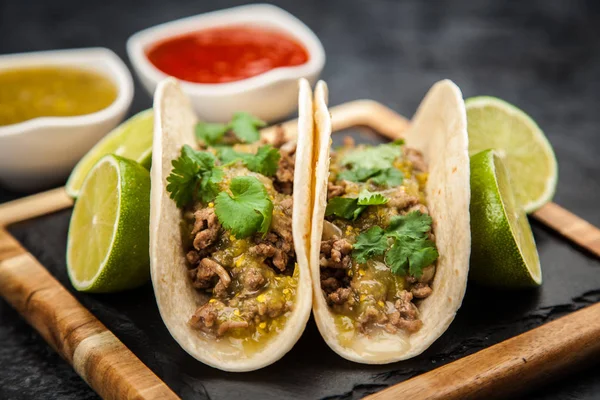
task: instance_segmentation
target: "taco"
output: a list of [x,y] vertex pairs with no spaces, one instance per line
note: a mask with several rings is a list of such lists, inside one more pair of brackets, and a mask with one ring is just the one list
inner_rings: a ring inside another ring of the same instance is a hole
[[413,357],[424,351],[448,328],[461,304],[466,288],[470,250],[469,203],[470,199],[468,141],[465,109],[460,90],[450,81],[441,81],[433,86],[423,101],[402,140],[376,146],[357,145],[348,137],[343,147],[330,152],[331,121],[327,108],[327,87],[320,82],[315,90],[315,151],[317,155],[315,197],[312,225],[310,262],[314,296],[313,313],[321,334],[330,347],[341,356],[352,361],[371,364],[389,363]]
[[150,247],[152,283],[161,317],[173,337],[185,351],[203,363],[227,371],[248,371],[264,367],[276,361],[289,351],[302,334],[310,314],[312,294],[308,264],[310,217],[312,210],[312,189],[313,109],[311,88],[305,80],[300,81],[298,138],[292,138],[280,129],[266,137],[258,137],[263,122],[245,113],[237,113],[229,125],[198,123],[190,104],[175,79],[169,78],[158,84],[154,99],[155,123],[151,177],[151,198]]

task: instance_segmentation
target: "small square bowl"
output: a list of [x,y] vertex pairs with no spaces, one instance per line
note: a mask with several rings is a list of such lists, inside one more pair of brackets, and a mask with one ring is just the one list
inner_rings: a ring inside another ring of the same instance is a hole
[[152,96],[158,83],[169,76],[157,68],[149,61],[146,52],[151,46],[166,39],[211,28],[227,26],[254,26],[277,30],[289,35],[305,47],[309,56],[308,61],[302,65],[276,68],[259,75],[230,83],[204,84],[181,81],[181,87],[190,98],[194,108],[201,120],[212,122],[227,122],[236,111],[246,111],[268,122],[280,120],[290,115],[297,108],[298,78],[306,78],[311,84],[315,83],[325,64],[325,53],[322,45],[317,37],[307,26],[294,16],[278,7],[266,4],[256,4],[237,7],[203,14],[173,21],[143,30],[130,37],[127,43],[127,51],[135,72],[146,89]]
[[0,56],[0,70],[34,67],[60,66],[94,71],[109,79],[117,88],[117,97],[109,106],[96,112],[84,115],[64,117],[40,117],[10,125],[0,126],[0,185],[19,191],[31,191],[57,185],[63,181],[80,158],[123,119],[131,103],[133,95],[133,84],[131,75],[122,60],[111,50],[104,48],[87,48],[14,54]]

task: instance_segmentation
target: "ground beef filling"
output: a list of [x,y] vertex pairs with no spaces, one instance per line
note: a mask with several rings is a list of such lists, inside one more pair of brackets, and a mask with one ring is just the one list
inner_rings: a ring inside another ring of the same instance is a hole
[[[421,278],[395,276],[384,263],[382,257],[376,258],[364,264],[358,264],[352,258],[352,246],[358,234],[367,230],[375,224],[385,227],[392,216],[411,212],[416,210],[428,215],[428,209],[414,190],[408,191],[404,185],[385,191],[389,201],[385,206],[371,207],[355,221],[340,220],[333,217],[326,217],[329,221],[338,227],[341,234],[334,234],[322,239],[320,249],[320,270],[321,288],[329,306],[339,315],[350,317],[359,332],[368,333],[377,328],[382,328],[391,333],[402,331],[410,334],[418,331],[422,326],[417,305],[419,300],[427,298],[433,292],[430,285],[435,273],[435,265],[426,267]],[[360,190],[355,182],[339,180],[328,182],[328,199],[346,195],[355,195]],[[420,151],[404,148],[403,159],[408,161],[411,174],[404,174],[409,177],[415,174],[428,171]],[[430,233],[430,239],[434,241],[434,236]]]
[[193,287],[203,294],[208,301],[198,307],[188,323],[194,328],[217,337],[232,335],[236,337],[251,337],[259,329],[266,330],[282,316],[292,310],[296,281],[293,275],[296,263],[292,232],[292,199],[289,195],[292,187],[295,151],[295,143],[291,144],[275,142],[281,154],[278,170],[273,178],[273,185],[277,191],[272,200],[274,207],[270,231],[265,235],[257,234],[245,239],[236,239],[221,226],[212,205],[196,204],[194,210],[185,214],[191,227],[190,236],[191,248],[186,255],[189,277]]

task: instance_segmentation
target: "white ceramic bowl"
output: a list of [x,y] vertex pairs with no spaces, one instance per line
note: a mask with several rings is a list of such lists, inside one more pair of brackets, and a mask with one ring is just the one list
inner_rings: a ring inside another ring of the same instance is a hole
[[0,71],[22,67],[61,66],[92,70],[110,79],[118,88],[117,99],[107,107],[97,112],[80,116],[64,117],[40,117],[12,125],[0,126],[0,184],[11,189],[29,191],[53,186],[63,181],[80,158],[97,142],[123,119],[131,103],[133,95],[132,77],[122,60],[113,51],[103,48],[90,48],[26,53],[0,56]]
[[304,64],[291,67],[277,68],[256,76],[235,82],[219,84],[203,84],[181,81],[182,90],[190,97],[194,108],[200,119],[212,122],[227,122],[236,111],[246,111],[270,123],[285,118],[297,109],[298,79],[304,77],[314,84],[325,64],[325,54],[322,44],[316,36],[306,25],[289,13],[277,7],[266,4],[256,4],[237,7],[194,16],[159,25],[139,32],[130,37],[127,43],[128,54],[135,71],[145,88],[152,96],[158,83],[168,76],[153,65],[146,56],[147,49],[157,42],[187,33],[220,26],[247,25],[279,30],[290,35],[305,47],[309,55],[309,60]]

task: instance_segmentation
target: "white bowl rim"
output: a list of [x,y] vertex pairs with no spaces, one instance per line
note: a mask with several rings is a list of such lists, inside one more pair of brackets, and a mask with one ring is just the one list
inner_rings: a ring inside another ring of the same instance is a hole
[[31,62],[35,60],[43,60],[54,66],[62,66],[75,68],[90,64],[90,58],[105,61],[108,68],[107,72],[97,72],[109,78],[117,87],[117,96],[113,102],[103,109],[92,113],[75,116],[46,116],[38,117],[10,125],[0,126],[0,138],[8,136],[20,134],[40,128],[80,127],[94,125],[113,118],[129,106],[132,100],[134,89],[131,74],[122,60],[114,51],[103,47],[93,47],[89,48],[81,48],[30,52],[0,55],[0,71],[7,69],[16,69],[36,65]]
[[[272,4],[261,3],[238,6],[200,14],[171,21],[150,27],[133,34],[127,41],[127,51],[131,62],[141,75],[148,77],[155,84],[170,76],[153,65],[146,56],[144,51],[146,46],[157,43],[165,39],[209,28],[223,26],[233,26],[245,23],[266,21],[270,20],[282,23],[277,29],[287,33],[302,44],[308,52],[309,59],[306,63],[296,66],[275,68],[255,76],[237,81],[227,83],[207,84],[190,82],[179,79],[181,87],[190,95],[204,96],[236,94],[252,90],[285,80],[295,80],[321,71],[325,63],[325,52],[321,42],[313,31],[299,19],[285,10]],[[237,17],[236,21],[231,22],[231,17]]]

